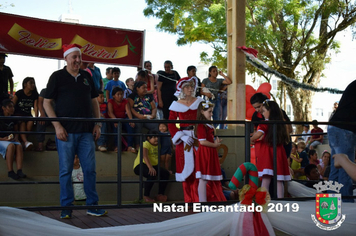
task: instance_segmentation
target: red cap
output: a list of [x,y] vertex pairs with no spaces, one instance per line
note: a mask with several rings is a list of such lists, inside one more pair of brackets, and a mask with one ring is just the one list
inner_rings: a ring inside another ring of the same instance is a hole
[[72,52],[77,51],[81,52],[80,47],[81,49],[81,46],[77,44],[65,44],[61,47],[63,48],[63,52],[65,52],[63,54],[64,58],[69,54]]

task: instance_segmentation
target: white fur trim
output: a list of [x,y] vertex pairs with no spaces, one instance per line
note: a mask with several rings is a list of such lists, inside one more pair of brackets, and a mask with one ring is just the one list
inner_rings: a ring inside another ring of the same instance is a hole
[[196,177],[197,179],[201,179],[215,181],[219,181],[223,179],[222,175],[204,175],[199,171],[196,172]]
[[[263,169],[263,170],[261,173],[259,170],[258,175],[260,177],[262,177],[264,175],[274,176],[273,175],[273,170],[271,169]],[[291,180],[291,179],[290,175],[277,175],[277,180],[280,181],[286,181]]]
[[[191,148],[189,152],[186,150],[184,150],[184,166],[182,172],[183,173],[176,173],[176,181],[181,182],[185,181],[186,177],[187,178],[193,173],[195,164],[194,161],[194,152],[193,150],[197,148],[194,145],[193,148]],[[181,137],[185,135],[187,135],[194,138],[194,131],[192,130],[182,130],[184,131],[179,131],[175,134],[182,133],[177,136],[178,137],[179,135],[179,138]],[[179,143],[182,142],[180,139],[178,139]],[[183,144],[184,145],[185,145],[184,141]]]
[[176,134],[172,137],[172,141],[174,145],[177,145],[183,141],[181,139],[179,139],[185,135],[186,134],[182,131],[180,131],[176,132]]
[[173,102],[169,108],[169,110],[177,112],[185,112],[189,110],[197,110],[200,103],[200,102],[204,101],[201,97],[197,97],[196,101],[192,103],[189,107],[183,104],[179,103],[176,101]]
[[211,125],[209,124],[207,124],[205,125],[212,129],[213,129],[215,128]]
[[264,134],[265,132],[264,131],[259,129],[259,130],[256,131],[259,132],[260,132]]
[[184,167],[182,171],[182,173],[176,173],[176,181],[178,182],[182,182],[184,181],[193,173],[195,165],[194,161],[194,157],[193,148],[191,148],[189,152],[186,150],[184,150]]
[[63,55],[64,58],[69,54],[75,51],[77,51],[81,53],[81,50],[77,47],[73,47],[69,49],[64,52]]

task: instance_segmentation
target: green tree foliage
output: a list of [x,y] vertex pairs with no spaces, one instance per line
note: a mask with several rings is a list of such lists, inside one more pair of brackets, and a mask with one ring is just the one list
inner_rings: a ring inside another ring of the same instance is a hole
[[146,0],[147,6],[144,10],[144,15],[158,17],[156,18],[162,19],[156,27],[159,30],[178,35],[177,45],[181,45],[190,44],[194,42],[200,42],[210,44],[214,49],[212,57],[205,52],[201,52],[201,58],[203,62],[216,65],[220,68],[227,68],[226,57],[226,45],[227,41],[226,32],[225,2],[220,0],[213,1],[209,0]]
[[[246,0],[246,46],[259,50],[259,58],[265,62],[272,68],[297,81],[318,87],[326,64],[330,62],[330,54],[337,51],[340,45],[334,40],[337,33],[354,26],[356,19],[356,0]],[[226,5],[225,0],[146,0],[147,6],[144,11],[145,16],[153,16],[161,19],[157,29],[178,35],[177,45],[182,45],[197,42],[210,43],[214,49],[213,55],[209,55],[205,52],[200,53],[202,61],[217,65],[221,68],[226,68],[226,15],[225,11]],[[310,112],[313,93],[307,90],[295,89],[287,85],[283,85],[292,101],[295,120],[310,120]],[[247,68],[250,73],[262,76],[269,80],[269,76],[248,65]]]
[[7,3],[8,2],[2,3],[0,1],[0,9],[3,9],[9,6],[12,7],[16,6],[12,3],[11,4]]

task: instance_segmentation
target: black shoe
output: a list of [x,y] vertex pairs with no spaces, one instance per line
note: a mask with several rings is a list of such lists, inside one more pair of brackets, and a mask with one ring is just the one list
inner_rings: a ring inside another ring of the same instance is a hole
[[13,171],[9,171],[8,173],[8,177],[13,178],[11,179],[18,180],[20,177]]
[[21,178],[26,178],[27,176],[27,175],[23,173],[21,169],[20,168],[17,172],[18,177]]

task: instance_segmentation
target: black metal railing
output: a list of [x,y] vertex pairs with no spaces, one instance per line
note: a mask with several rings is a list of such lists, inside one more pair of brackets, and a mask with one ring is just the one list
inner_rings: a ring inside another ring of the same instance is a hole
[[[117,144],[118,150],[122,150],[122,144],[121,140],[122,136],[140,136],[140,150],[142,150],[143,140],[145,140],[146,134],[140,133],[139,134],[135,133],[134,134],[122,133],[122,123],[129,123],[188,123],[190,124],[207,123],[202,121],[189,120],[185,121],[181,120],[177,121],[169,120],[159,120],[117,119],[108,119],[68,118],[64,117],[60,118],[46,118],[24,117],[0,117],[0,120],[10,120],[19,121],[30,120],[38,122],[39,121],[61,121],[90,122],[97,122],[118,123],[118,133],[103,133],[103,135],[113,136],[117,135]],[[122,184],[139,184],[139,199],[142,199],[143,195],[143,186],[144,180],[142,174],[142,168],[140,168],[140,173],[139,180],[122,180],[122,155],[121,151],[118,151],[117,156],[117,177],[116,181],[97,181],[97,184],[117,184],[117,197],[115,205],[101,205],[92,207],[88,206],[58,207],[56,206],[34,207],[23,207],[23,209],[32,210],[54,210],[67,209],[110,208],[133,207],[144,207],[151,206],[148,204],[122,204]],[[250,161],[250,138],[252,126],[257,123],[260,124],[266,123],[272,125],[273,135],[273,150],[274,170],[277,170],[276,143],[276,134],[277,124],[290,124],[299,125],[308,124],[308,122],[296,122],[274,121],[262,121],[254,122],[233,120],[235,121],[224,120],[226,121],[211,121],[212,124],[218,124],[223,123],[228,125],[240,126],[245,128],[244,135],[219,135],[219,137],[226,138],[244,138],[245,148],[245,156],[244,161]],[[13,182],[1,181],[0,185],[47,184],[59,184],[59,181],[29,181]],[[331,123],[327,122],[318,122],[319,125],[342,124],[356,125],[356,122],[351,122],[347,123],[343,122],[335,122]],[[272,196],[277,196],[277,177],[276,173],[273,177],[274,187]],[[20,134],[22,133],[31,135],[38,134],[38,132],[27,132],[13,131],[12,134]],[[49,135],[55,134],[55,132],[41,132],[42,134]],[[159,182],[164,180],[160,180],[158,172],[158,180],[147,180],[145,181]],[[142,164],[143,152],[141,151],[140,160]],[[248,183],[248,176],[245,177],[245,182]],[[169,182],[175,182],[175,180],[165,180]],[[301,134],[291,135],[292,136],[302,136]],[[0,131],[0,133],[9,133],[4,131]],[[158,158],[159,162],[158,164],[160,167],[160,158]],[[324,135],[328,133],[319,133]],[[227,203],[220,203],[225,205]]]

